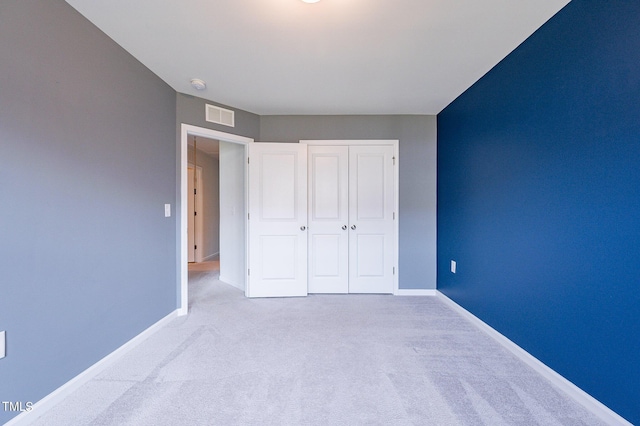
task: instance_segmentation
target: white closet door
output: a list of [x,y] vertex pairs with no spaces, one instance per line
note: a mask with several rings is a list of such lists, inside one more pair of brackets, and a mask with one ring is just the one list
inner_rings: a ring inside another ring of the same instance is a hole
[[349,255],[350,262],[349,273],[349,293],[393,293],[394,285],[393,277],[394,241],[394,191],[393,146],[351,146],[349,153]]
[[307,145],[282,143],[256,143],[250,145],[249,152],[250,159],[249,170],[249,228],[250,236],[248,297],[259,297],[307,296],[307,170]]
[[345,146],[309,146],[308,150],[309,184],[309,276],[308,289],[309,293],[345,293],[349,292],[348,259],[349,232],[348,227],[348,164],[349,148]]

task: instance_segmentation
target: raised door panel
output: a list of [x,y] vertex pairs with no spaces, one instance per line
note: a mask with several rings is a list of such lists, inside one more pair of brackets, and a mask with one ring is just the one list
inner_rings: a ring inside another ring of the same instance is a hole
[[348,151],[348,146],[310,146],[308,154],[309,182],[309,293],[348,293],[348,285]]
[[394,150],[392,146],[351,146],[349,154],[349,257],[350,261],[349,274],[349,293],[393,293],[394,285],[393,277],[394,241],[394,206],[395,202],[393,156]]
[[307,207],[306,146],[297,144],[263,143],[250,144],[249,185],[249,229],[250,235],[248,296],[255,297],[303,296],[307,294]]

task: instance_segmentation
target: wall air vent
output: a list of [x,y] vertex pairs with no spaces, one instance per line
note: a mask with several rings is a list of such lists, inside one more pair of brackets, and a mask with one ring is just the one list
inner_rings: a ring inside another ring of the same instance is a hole
[[206,121],[231,127],[235,127],[235,113],[234,111],[222,108],[212,105],[206,104]]

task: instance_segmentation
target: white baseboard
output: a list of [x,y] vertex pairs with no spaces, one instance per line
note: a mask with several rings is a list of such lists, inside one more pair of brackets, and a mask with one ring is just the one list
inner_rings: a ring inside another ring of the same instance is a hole
[[3,426],[25,426],[31,423],[76,390],[120,359],[133,348],[156,332],[177,317],[177,310],[172,312],[109,354],[34,404],[30,411],[26,411],[15,417]]
[[228,281],[225,276],[220,276],[218,277],[219,281],[220,281],[226,284],[230,285],[235,288],[244,292],[245,290],[244,288],[240,288],[242,287],[237,283]]
[[436,296],[437,294],[437,290],[433,289],[397,289],[394,294],[394,295],[399,296]]
[[213,260],[219,256],[219,252],[217,252],[203,258],[203,261],[209,261]]
[[470,322],[479,329],[484,332],[512,353],[519,359],[548,380],[555,386],[564,392],[595,415],[609,425],[616,425],[633,426],[632,424],[584,391],[533,356],[516,344],[439,291],[437,291],[437,296],[450,307]]

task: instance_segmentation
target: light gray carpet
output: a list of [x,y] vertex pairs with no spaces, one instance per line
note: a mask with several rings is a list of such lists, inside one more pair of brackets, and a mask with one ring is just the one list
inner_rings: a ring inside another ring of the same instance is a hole
[[238,290],[216,280],[212,273],[194,272],[190,274],[191,315],[179,318],[138,346],[121,360],[46,413],[35,424],[42,425],[432,425],[601,425],[600,421],[434,297],[403,297],[368,295],[315,295],[304,298],[276,299],[248,299]]

